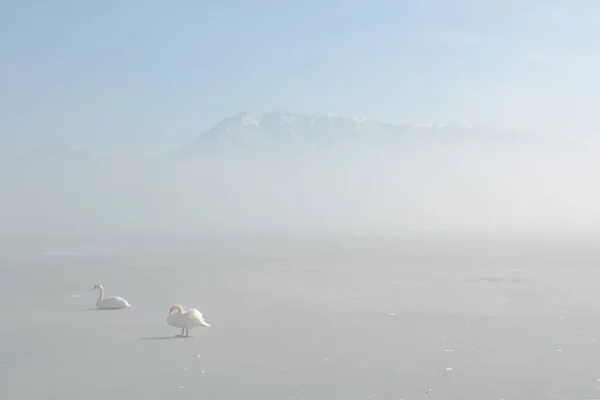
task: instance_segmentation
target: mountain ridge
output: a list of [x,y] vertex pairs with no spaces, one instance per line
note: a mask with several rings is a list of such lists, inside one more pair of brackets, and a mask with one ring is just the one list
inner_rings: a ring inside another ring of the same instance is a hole
[[238,150],[261,150],[293,148],[303,150],[347,148],[364,148],[399,149],[427,145],[459,145],[466,144],[489,145],[541,145],[552,142],[552,139],[530,133],[466,123],[411,123],[401,124],[390,122],[382,122],[360,117],[337,114],[310,115],[278,110],[265,113],[258,113],[243,111],[221,121],[203,133],[196,139],[180,147],[177,154],[187,156],[198,156],[217,151]]
[[0,159],[9,159],[21,161],[72,159],[168,158],[194,158],[233,152],[237,154],[274,153],[280,151],[305,152],[324,150],[382,150],[397,154],[419,147],[450,149],[454,146],[515,147],[548,147],[568,149],[580,148],[578,143],[568,142],[520,131],[465,123],[395,123],[333,113],[313,115],[280,110],[261,113],[242,111],[220,121],[191,141],[180,146],[174,152],[162,153],[121,151],[74,145],[62,142],[48,142],[32,146],[0,150]]

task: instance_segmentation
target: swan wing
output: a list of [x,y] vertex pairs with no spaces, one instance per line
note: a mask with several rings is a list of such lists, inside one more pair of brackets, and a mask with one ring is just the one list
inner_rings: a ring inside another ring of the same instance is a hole
[[198,310],[194,308],[190,308],[186,313],[190,321],[191,321],[196,324],[206,326],[210,326],[204,319],[202,313]]
[[101,308],[130,308],[131,306],[126,300],[120,297],[116,296],[112,297],[108,297],[104,298],[102,302],[98,303]]
[[202,318],[203,315],[202,314],[200,311],[194,308],[189,308],[187,311],[189,315],[198,318]]

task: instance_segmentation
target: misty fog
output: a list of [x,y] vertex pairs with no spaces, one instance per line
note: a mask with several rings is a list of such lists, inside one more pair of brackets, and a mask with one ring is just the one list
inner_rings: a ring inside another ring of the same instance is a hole
[[4,2],[0,16],[0,252],[0,399],[121,400],[376,400],[559,400],[600,399],[600,152],[598,104],[600,100],[599,1],[422,0],[359,2],[247,2],[226,0],[165,2],[103,1]]
[[264,233],[325,233],[371,235],[394,235],[412,232],[488,232],[596,230],[600,227],[599,177],[600,157],[588,150],[541,151],[534,148],[491,149],[487,148],[442,148],[431,146],[410,151],[357,154],[350,152],[324,152],[292,156],[274,152],[270,154],[186,159],[167,154],[151,157],[121,155],[116,157],[92,156],[33,159],[3,158],[0,173],[0,216],[2,234],[130,234],[165,235]]

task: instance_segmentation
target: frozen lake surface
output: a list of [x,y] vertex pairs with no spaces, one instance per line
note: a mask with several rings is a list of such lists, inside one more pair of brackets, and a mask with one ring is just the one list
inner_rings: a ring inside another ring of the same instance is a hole
[[[499,399],[600,399],[600,249],[593,240],[500,242],[462,239],[401,239],[283,238],[164,240],[4,239],[0,244],[0,392],[2,399],[198,399],[394,399]],[[188,339],[174,337],[179,331],[164,324],[170,306],[173,302],[200,309],[212,327],[192,330]],[[107,295],[124,296],[134,308],[122,311],[94,311],[97,292],[91,292],[95,283],[104,284]]]

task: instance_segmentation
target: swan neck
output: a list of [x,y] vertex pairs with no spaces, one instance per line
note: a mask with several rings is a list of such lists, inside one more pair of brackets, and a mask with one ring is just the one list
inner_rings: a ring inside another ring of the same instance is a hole
[[103,301],[104,295],[104,290],[102,286],[101,286],[98,288],[99,292],[99,296],[97,302],[97,304],[101,303]]
[[184,311],[182,306],[180,305],[178,305],[174,307],[174,311],[179,314],[183,313],[183,311]]

